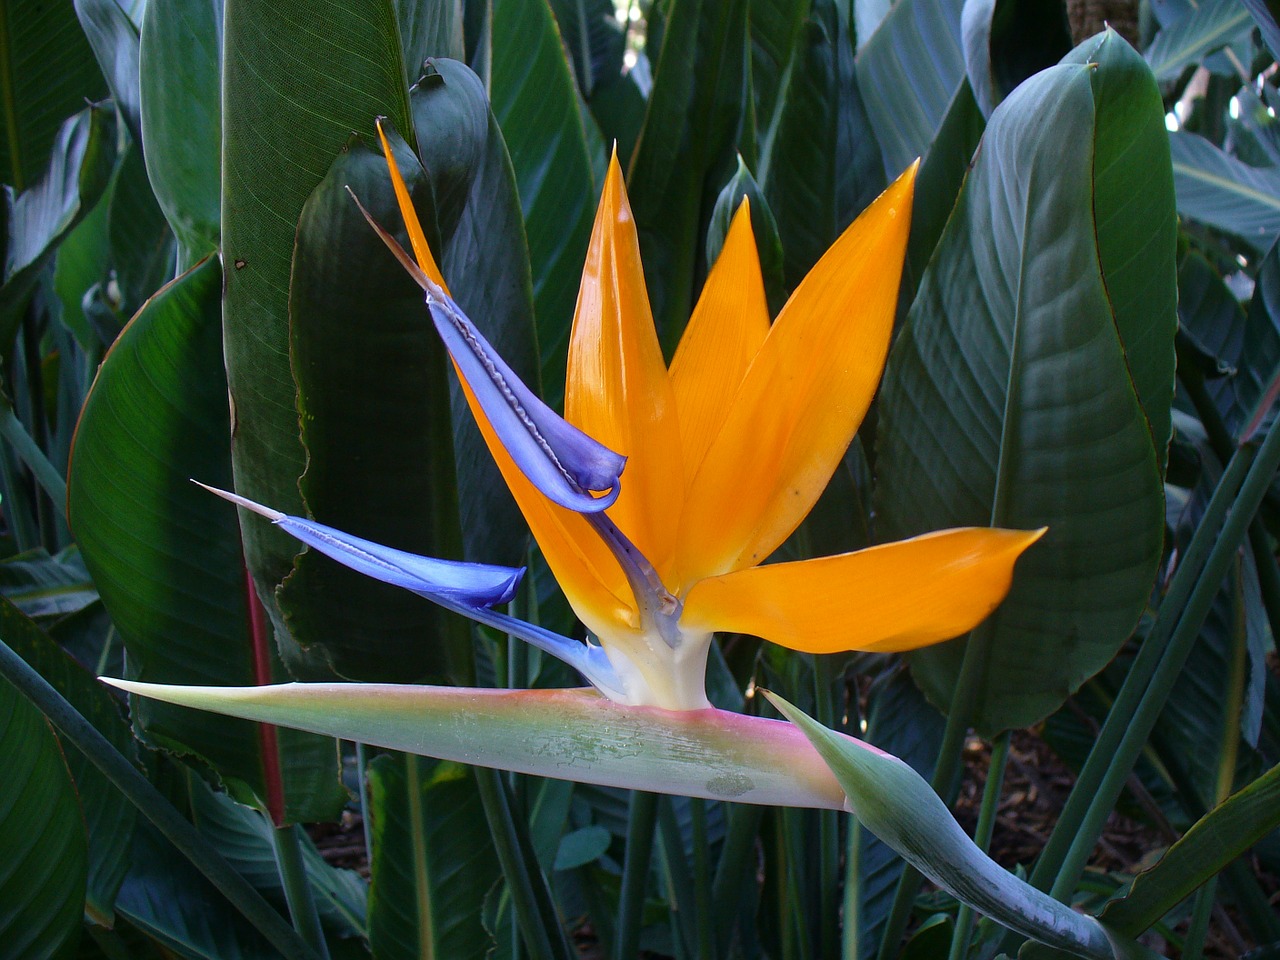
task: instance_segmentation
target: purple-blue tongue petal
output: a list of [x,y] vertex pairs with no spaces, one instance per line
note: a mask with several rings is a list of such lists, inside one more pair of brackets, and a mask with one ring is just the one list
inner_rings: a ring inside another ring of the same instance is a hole
[[199,484],[215,494],[269,519],[299,540],[352,569],[371,577],[406,589],[433,600],[446,600],[469,607],[488,607],[508,602],[514,595],[524,573],[523,568],[519,568],[435,559],[392,548],[350,535],[322,524],[281,513],[238,495]]
[[[428,289],[427,304],[438,332],[497,435],[517,466],[545,496],[563,507],[582,513],[599,512],[614,504],[620,491],[619,478],[626,460],[561,418],[525,386],[446,292],[433,284]],[[604,492],[604,496],[594,497],[591,491]]]

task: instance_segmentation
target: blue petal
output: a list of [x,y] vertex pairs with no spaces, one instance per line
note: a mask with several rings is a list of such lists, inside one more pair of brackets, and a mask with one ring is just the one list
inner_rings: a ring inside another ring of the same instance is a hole
[[470,606],[486,607],[509,602],[514,595],[524,573],[524,569],[455,561],[440,560],[395,549],[347,534],[322,524],[296,517],[286,516],[274,522],[299,540],[354,570],[387,583],[402,587],[430,599],[448,598]]
[[525,569],[465,562],[440,560],[403,551],[347,534],[328,526],[282,513],[235,494],[202,484],[197,484],[227,500],[267,518],[299,540],[348,567],[373,578],[401,587],[438,602],[448,602],[465,607],[487,607],[508,602],[514,596]]
[[[434,324],[497,435],[517,466],[536,488],[555,503],[580,513],[601,512],[614,503],[620,491],[619,477],[627,460],[565,421],[537,397],[520,380],[444,290],[431,284],[428,288],[427,302]],[[591,491],[608,491],[601,497],[592,496]]]

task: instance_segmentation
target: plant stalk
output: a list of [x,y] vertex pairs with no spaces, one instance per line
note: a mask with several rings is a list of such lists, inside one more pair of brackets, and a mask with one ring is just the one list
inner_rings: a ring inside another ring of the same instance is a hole
[[271,833],[273,850],[294,927],[305,942],[324,960],[328,960],[329,955],[311,887],[304,866],[297,826],[293,824],[274,827]]
[[626,850],[615,938],[615,960],[633,960],[638,954],[640,932],[643,921],[643,908],[657,815],[658,795],[640,791],[632,791],[629,806]]
[[[974,836],[975,843],[985,854],[989,849],[1003,786],[1004,777],[1009,755],[1011,731],[1004,731],[993,742],[990,763],[980,808],[979,817]],[[967,904],[962,904],[958,913],[948,960],[962,960],[968,953],[974,918],[973,909]]]

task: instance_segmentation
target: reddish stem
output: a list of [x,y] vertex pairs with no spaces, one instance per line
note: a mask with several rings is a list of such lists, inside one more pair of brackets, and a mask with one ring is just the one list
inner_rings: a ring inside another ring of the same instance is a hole
[[[285,803],[276,725],[259,722],[258,729],[268,813],[277,827],[284,824]],[[270,685],[273,681],[269,649],[270,631],[250,573],[246,568],[244,572],[248,616],[254,663],[254,679],[256,685]]]

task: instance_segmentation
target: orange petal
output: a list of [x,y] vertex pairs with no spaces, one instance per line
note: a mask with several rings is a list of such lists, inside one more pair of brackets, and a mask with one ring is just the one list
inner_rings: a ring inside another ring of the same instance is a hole
[[420,267],[432,280],[448,292],[447,287],[430,249],[392,149],[379,118],[376,122],[376,126],[397,200],[415,256]]
[[744,379],[725,422],[693,480],[682,518],[677,563],[681,583],[760,563],[795,529],[820,495],[858,427],[876,390],[887,354],[910,221],[915,167],[890,186],[838,239],[799,286],[779,315]]
[[579,618],[597,635],[631,627],[639,623],[635,605],[624,574],[611,552],[582,515],[556,505],[537,490],[515,463],[497,437],[464,379],[462,387],[472,413],[509,489],[521,510],[554,575]]
[[744,199],[733,219],[721,253],[709,275],[671,365],[670,378],[678,412],[686,480],[690,480],[724,422],[743,377],[769,331],[769,315],[758,255],[751,225],[749,203]]
[[750,568],[698,582],[689,593],[680,623],[696,630],[731,631],[755,635],[790,648],[813,653],[827,653],[853,649],[880,652],[908,650],[961,636],[986,618],[1007,595],[1016,558],[1044,533],[981,528],[959,528],[831,557]]
[[628,457],[618,501],[607,513],[660,571],[671,555],[683,491],[679,433],[675,403],[651,316],[633,218],[616,156],[611,159],[587,255],[570,341],[565,400],[566,419],[606,446]]

